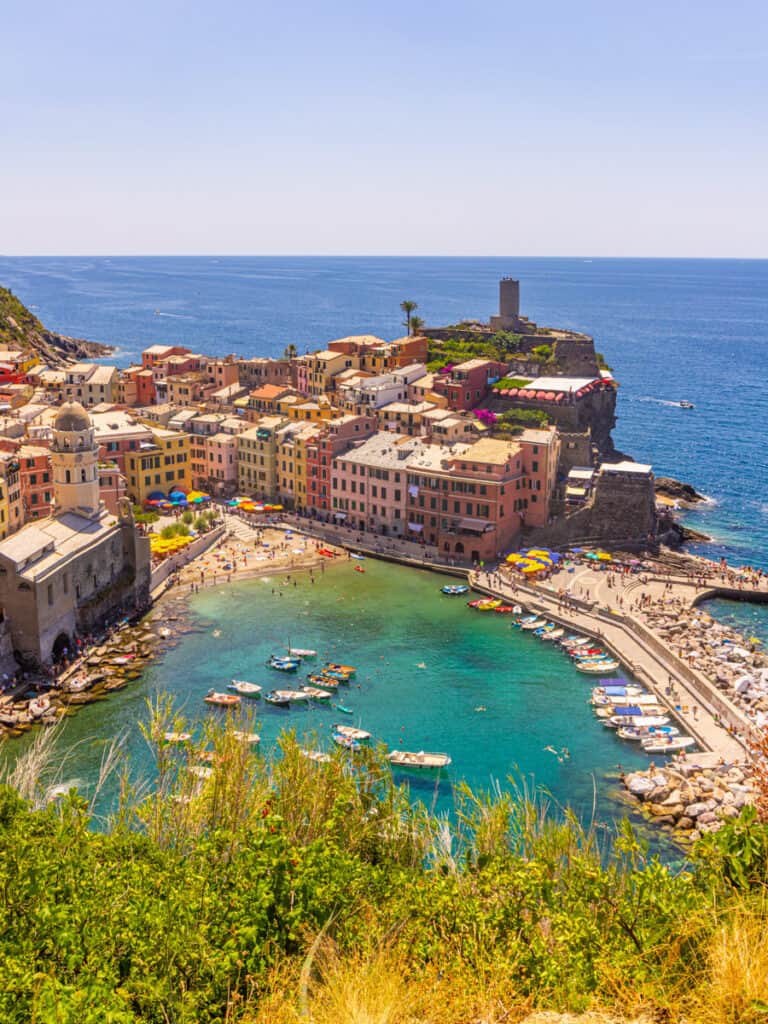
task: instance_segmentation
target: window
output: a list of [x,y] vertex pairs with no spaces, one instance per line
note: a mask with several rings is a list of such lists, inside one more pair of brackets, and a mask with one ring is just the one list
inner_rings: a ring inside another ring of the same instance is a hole
[[34,486],[37,482],[37,474],[32,473],[34,474],[30,474],[30,484]]
[[48,483],[49,481],[49,474],[48,472],[44,472],[42,476],[42,482],[44,483]]
[[33,493],[31,496],[31,504],[34,505],[38,504],[38,499],[39,497],[37,493]]
[[71,480],[71,472],[68,468],[65,472],[65,482],[70,484]]
[[539,466],[539,464],[537,460],[533,460],[535,461],[532,461],[532,471],[534,472],[538,472]]
[[53,585],[49,584],[47,588],[47,595],[48,605],[51,606],[53,605]]

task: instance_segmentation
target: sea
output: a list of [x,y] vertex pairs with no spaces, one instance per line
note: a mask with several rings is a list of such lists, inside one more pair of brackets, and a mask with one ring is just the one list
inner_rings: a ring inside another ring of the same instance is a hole
[[[565,327],[592,334],[620,384],[614,440],[618,448],[663,474],[691,483],[710,500],[685,520],[712,540],[696,550],[735,565],[748,564],[768,569],[768,260],[530,258],[202,257],[0,258],[0,283],[12,289],[46,325],[67,335],[113,344],[118,365],[136,362],[149,343],[175,343],[214,355],[277,356],[291,343],[301,352],[321,347],[334,338],[366,333],[390,339],[404,334],[400,302],[413,299],[428,326],[486,317],[497,311],[499,278],[510,275],[521,280],[521,312],[541,325]],[[601,729],[584,732],[584,715],[562,699],[565,692],[584,698],[584,683],[552,653],[491,622],[469,619],[436,596],[420,607],[418,632],[413,614],[415,579],[437,596],[436,581],[422,574],[377,566],[364,585],[383,588],[354,623],[347,620],[349,579],[330,606],[340,614],[324,625],[318,641],[327,647],[336,636],[355,637],[350,654],[339,648],[340,659],[364,661],[378,710],[370,716],[394,744],[401,724],[412,746],[453,745],[454,774],[481,785],[505,776],[511,765],[551,786],[559,799],[589,802],[587,775],[604,797],[606,773],[627,750],[616,751]],[[290,632],[294,643],[310,647],[318,612],[308,615],[300,637],[291,626],[298,612],[289,596],[269,603],[257,582],[198,595],[190,609],[206,626],[165,657],[131,693],[85,710],[79,718],[96,735],[112,731],[113,707],[131,704],[148,693],[194,677],[196,688],[234,671],[254,644],[249,616],[279,616],[270,627],[274,640]],[[713,612],[768,641],[768,608],[716,601]],[[223,661],[209,644],[194,640],[215,625],[234,630]],[[463,705],[452,689],[446,698],[444,662],[468,690]],[[567,746],[573,757],[561,763],[546,748]],[[388,638],[366,655],[369,635]],[[394,658],[377,674],[372,660]],[[534,702],[522,684],[540,687]],[[694,410],[680,409],[682,399],[693,402]],[[452,722],[463,739],[444,729]]]

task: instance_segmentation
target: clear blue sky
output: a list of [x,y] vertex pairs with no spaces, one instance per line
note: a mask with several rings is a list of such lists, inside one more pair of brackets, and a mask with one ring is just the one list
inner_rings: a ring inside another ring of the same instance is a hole
[[113,3],[91,0],[8,0],[0,22],[0,252],[7,254],[256,253],[768,256],[768,2],[719,2],[490,2],[309,2],[242,0]]

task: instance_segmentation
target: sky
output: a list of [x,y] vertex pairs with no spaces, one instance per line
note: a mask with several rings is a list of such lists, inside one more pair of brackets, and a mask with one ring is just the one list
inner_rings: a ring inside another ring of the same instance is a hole
[[763,0],[631,2],[476,0],[282,2],[257,0],[135,0],[124,4],[90,0],[4,0],[0,25],[0,253],[7,255],[124,254],[372,254],[768,257],[768,5]]

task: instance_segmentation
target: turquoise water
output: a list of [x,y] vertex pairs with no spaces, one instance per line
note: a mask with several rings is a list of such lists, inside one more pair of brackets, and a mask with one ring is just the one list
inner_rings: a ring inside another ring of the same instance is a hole
[[[517,773],[549,789],[559,802],[570,804],[585,820],[591,818],[594,794],[600,819],[611,819],[619,813],[611,798],[616,786],[605,778],[620,762],[626,769],[647,765],[647,759],[600,724],[586,703],[594,680],[577,672],[560,650],[514,628],[506,616],[468,610],[464,598],[446,598],[438,592],[446,578],[367,559],[364,574],[353,571],[353,563],[338,564],[312,585],[306,576],[296,575],[297,586],[276,584],[276,578],[246,581],[201,591],[190,603],[193,632],[149,668],[144,678],[102,703],[86,706],[66,723],[63,746],[80,741],[67,765],[66,776],[88,781],[95,777],[105,741],[125,730],[133,770],[150,776],[152,759],[136,724],[145,714],[145,699],[161,691],[173,694],[184,713],[193,721],[223,712],[206,707],[202,698],[211,685],[222,690],[232,678],[246,678],[266,686],[290,687],[295,677],[266,669],[265,660],[287,644],[317,649],[323,657],[358,667],[352,685],[339,687],[339,699],[355,710],[348,718],[328,707],[277,709],[257,702],[262,749],[270,750],[282,728],[293,727],[300,734],[318,732],[323,746],[330,747],[330,724],[338,720],[361,725],[390,747],[447,751],[454,761],[448,776],[435,791],[434,781],[411,779],[414,794],[444,810],[451,806],[451,781],[462,778],[480,788]],[[571,758],[561,763],[544,747],[569,748]]]

